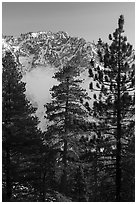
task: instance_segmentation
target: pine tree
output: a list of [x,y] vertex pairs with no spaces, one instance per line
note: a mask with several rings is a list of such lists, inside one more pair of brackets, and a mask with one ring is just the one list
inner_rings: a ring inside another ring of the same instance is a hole
[[102,151],[103,142],[102,142],[100,137],[99,139],[99,135],[98,133],[98,138],[96,132],[93,132],[94,129],[96,131],[94,122],[93,122],[88,125],[92,126],[90,128],[92,132],[86,137],[82,136],[80,139],[81,147],[81,156],[80,158],[82,163],[84,167],[86,178],[85,177],[86,182],[87,194],[88,202],[94,202],[103,201],[101,195],[101,184],[102,178],[104,175],[104,171],[103,167],[104,167],[103,163],[104,157],[101,151]]
[[[2,113],[3,135],[3,182],[6,187],[6,201],[11,201],[13,198],[13,192],[17,183],[21,183],[23,185],[27,173],[24,173],[26,168],[28,173],[32,167],[33,163],[32,158],[35,157],[37,153],[34,151],[39,151],[40,138],[37,137],[37,127],[38,121],[34,114],[36,110],[35,110],[27,100],[25,94],[25,83],[21,82],[22,75],[15,61],[14,56],[10,52],[6,52],[6,53],[2,60],[3,71],[2,76]],[[29,166],[31,161],[31,167]]]
[[41,195],[41,199],[43,202],[48,201],[49,201],[48,198],[47,194],[49,194],[49,193],[53,195],[55,190],[56,190],[57,183],[55,178],[55,174],[56,166],[55,168],[56,161],[58,154],[59,149],[55,149],[51,147],[47,144],[44,144],[41,152],[42,156],[41,165]]
[[128,144],[131,139],[128,133],[130,130],[130,126],[134,126],[134,102],[135,98],[134,93],[135,78],[134,51],[131,45],[127,42],[127,38],[123,35],[124,31],[123,28],[124,22],[124,18],[122,14],[118,21],[118,27],[113,34],[113,38],[110,33],[109,38],[112,42],[110,45],[104,43],[99,40],[98,45],[98,52],[101,64],[104,68],[99,67],[99,66],[94,69],[95,71],[93,78],[96,83],[96,88],[93,87],[93,83],[89,84],[92,91],[98,91],[98,94],[94,94],[94,100],[95,98],[94,107],[94,116],[98,118],[100,122],[98,124],[97,128],[106,143],[107,147],[107,153],[109,149],[111,163],[110,163],[113,167],[114,163],[112,161],[113,156],[115,155],[116,161],[116,176],[115,180],[116,186],[116,192],[115,197],[116,201],[122,201],[122,186],[121,188],[122,172],[124,175],[124,171],[122,165],[122,159],[125,155],[125,148]]
[[85,202],[86,200],[86,184],[84,176],[84,173],[82,167],[79,165],[76,170],[74,178],[74,183],[73,185],[74,191],[73,191],[75,199],[74,201],[79,202]]
[[76,146],[76,142],[80,133],[84,132],[84,128],[86,123],[85,119],[88,115],[87,111],[82,106],[79,99],[89,99],[89,98],[85,90],[80,87],[81,80],[78,79],[82,68],[77,66],[76,57],[72,58],[67,64],[56,73],[54,77],[59,81],[59,85],[53,86],[52,90],[52,102],[46,105],[47,110],[46,112],[49,123],[47,133],[47,139],[49,137],[50,144],[53,146],[57,145],[60,149],[62,153],[63,174],[61,178],[61,191],[65,194],[67,191],[67,177],[68,159],[68,155],[69,151],[73,149],[75,153]]

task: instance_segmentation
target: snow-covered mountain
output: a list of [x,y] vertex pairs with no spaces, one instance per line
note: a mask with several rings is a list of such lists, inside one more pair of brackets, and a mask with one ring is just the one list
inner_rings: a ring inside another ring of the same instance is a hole
[[2,42],[3,50],[3,55],[7,49],[11,51],[16,57],[17,62],[20,63],[22,58],[33,58],[28,62],[32,61],[32,68],[37,65],[43,65],[48,63],[49,64],[55,67],[63,66],[65,62],[75,56],[79,53],[84,54],[85,51],[88,58],[95,57],[97,56],[95,43],[91,43],[87,42],[82,38],[74,37],[69,36],[66,32],[60,31],[56,33],[48,32],[39,32],[35,33],[31,32],[30,33],[22,34],[18,37],[8,36],[3,36]]
[[81,78],[84,79],[82,87],[85,88],[91,97],[92,99],[92,94],[88,87],[91,80],[88,76],[88,69],[91,68],[88,62],[92,59],[96,60],[95,61],[98,65],[97,50],[95,43],[86,42],[83,38],[73,37],[69,36],[66,32],[60,31],[56,33],[48,32],[39,32],[35,33],[31,32],[25,34],[21,34],[19,37],[7,36],[3,36],[2,43],[2,54],[4,57],[6,49],[13,53],[16,61],[19,65],[22,71],[23,75],[23,79],[26,83],[26,94],[29,99],[33,105],[38,107],[37,114],[41,121],[40,127],[43,127],[45,123],[44,118],[43,120],[44,110],[43,105],[51,100],[50,91],[49,91],[52,86],[58,83],[55,79],[51,78],[57,70],[62,67],[66,64],[71,61],[72,57],[79,61],[78,65],[82,70],[81,74]]

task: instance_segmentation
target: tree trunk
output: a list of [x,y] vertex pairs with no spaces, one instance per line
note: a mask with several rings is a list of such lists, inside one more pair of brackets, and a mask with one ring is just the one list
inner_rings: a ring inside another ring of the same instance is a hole
[[6,148],[6,201],[8,202],[11,200],[12,192],[11,176],[10,168],[11,170],[10,161],[10,150],[8,146]]
[[63,172],[61,184],[61,189],[64,194],[66,194],[67,190],[67,140],[64,140],[64,144],[63,157]]
[[121,149],[120,134],[121,130],[120,123],[117,128],[117,146],[116,161],[116,201],[119,202],[120,202],[121,198],[120,199],[121,187],[121,163],[120,165],[121,161]]
[[46,191],[45,186],[45,182],[46,172],[44,172],[42,180],[42,201],[45,202],[45,189]]
[[97,157],[98,151],[96,147],[96,154],[94,158],[95,162],[94,163],[94,177],[95,181],[94,192],[94,202],[97,202],[98,200],[97,192],[98,190],[98,185],[97,178],[98,174],[97,170],[98,172],[97,166],[98,168],[98,164],[97,160],[98,158]]

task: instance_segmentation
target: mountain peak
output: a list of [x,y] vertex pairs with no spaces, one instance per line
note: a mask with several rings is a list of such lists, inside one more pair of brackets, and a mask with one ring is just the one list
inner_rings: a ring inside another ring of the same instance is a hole
[[[97,56],[96,47],[96,45],[92,43],[88,42],[83,38],[75,37],[70,36],[67,32],[61,31],[54,33],[50,31],[41,31],[37,32],[30,32],[23,34],[22,33],[19,37],[9,36],[3,36],[2,43],[3,48],[2,51],[4,56],[5,51],[8,50],[12,52],[16,59],[17,63],[22,64],[21,59],[22,57],[26,58],[32,58],[31,67],[31,69],[35,67],[37,65],[49,64],[55,67],[61,67],[66,64],[67,61],[72,60],[70,59],[78,54],[76,53],[82,53],[80,54],[82,58],[86,55],[88,61],[92,58]],[[30,69],[30,64],[29,66],[29,71]]]

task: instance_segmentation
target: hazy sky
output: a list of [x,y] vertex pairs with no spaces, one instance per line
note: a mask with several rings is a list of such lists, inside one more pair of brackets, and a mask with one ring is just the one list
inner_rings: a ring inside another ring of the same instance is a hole
[[128,41],[132,44],[136,43],[135,42],[135,3],[131,2],[74,2],[14,2],[3,2],[2,5],[2,30],[3,34],[16,36],[22,33],[30,32],[45,31],[49,31],[55,32],[60,31],[65,31],[69,34],[73,36],[83,37],[88,41],[97,41],[100,36],[106,42],[109,33],[113,33],[117,26],[117,22],[121,13],[125,16],[125,34],[128,38]]

